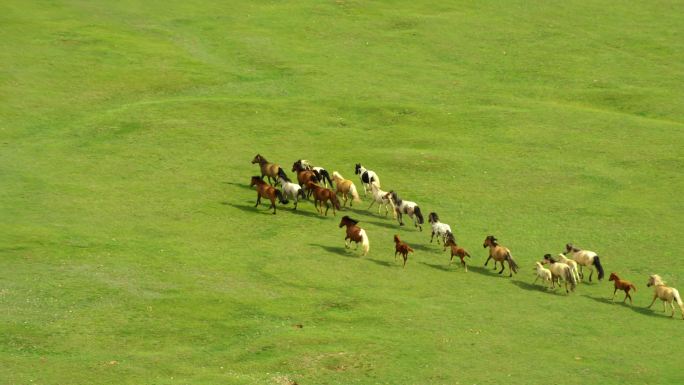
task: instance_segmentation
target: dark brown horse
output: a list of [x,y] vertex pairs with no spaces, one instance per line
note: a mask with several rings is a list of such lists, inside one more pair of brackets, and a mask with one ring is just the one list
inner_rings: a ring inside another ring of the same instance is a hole
[[285,199],[280,190],[279,190],[265,182],[258,176],[252,176],[250,187],[256,186],[257,196],[257,200],[255,206],[256,208],[261,202],[261,198],[264,197],[270,200],[272,204],[268,207],[273,209],[273,214],[276,215],[276,208],[275,199],[278,198],[279,202],[283,204],[287,204],[289,202]]
[[347,216],[344,216],[341,220],[339,227],[347,226],[346,227],[345,247],[349,248],[351,241],[356,242],[358,249],[358,243],[361,242],[363,247],[363,252],[362,256],[368,255],[369,247],[369,241],[367,236],[365,230],[356,225],[359,222]]
[[[283,170],[280,166],[274,163],[269,163],[264,157],[259,154],[257,154],[254,158],[251,163],[254,164],[258,163],[260,165],[261,175],[261,180],[265,176],[267,176],[270,184],[275,184],[280,170]],[[270,182],[272,178],[273,182]]]
[[630,282],[625,280],[621,280],[615,273],[611,273],[608,281],[614,281],[614,293],[611,301],[614,300],[617,290],[623,290],[626,294],[623,300],[623,304],[628,297],[630,300],[630,304],[634,304],[632,298],[629,292],[632,288],[636,293],[637,289],[636,286]]
[[[326,206],[325,214],[326,216],[330,206],[327,201],[329,201],[332,203],[333,211],[334,215],[337,215],[335,209],[340,210],[340,206],[339,201],[335,193],[331,190],[320,186],[310,181],[307,184],[307,189],[311,191],[314,198],[314,205],[319,213],[323,214],[322,206],[324,202]],[[319,201],[320,203],[320,209],[319,206]]]
[[307,194],[307,198],[311,196],[311,190],[307,186],[309,182],[318,183],[320,179],[318,175],[312,170],[305,168],[299,160],[293,164],[292,171],[297,173],[298,184],[305,189]]
[[466,273],[468,271],[467,266],[465,259],[466,257],[471,258],[470,254],[463,248],[458,246],[454,237],[450,231],[446,237],[447,239],[444,245],[450,247],[451,255],[449,265],[452,263],[454,256],[458,256],[460,258],[461,264],[465,269]]
[[409,245],[402,241],[400,239],[398,235],[394,235],[395,249],[395,262],[396,260],[397,254],[401,254],[403,258],[403,267],[405,268],[406,263],[408,258],[408,253],[410,252],[414,252],[414,248],[413,250]]

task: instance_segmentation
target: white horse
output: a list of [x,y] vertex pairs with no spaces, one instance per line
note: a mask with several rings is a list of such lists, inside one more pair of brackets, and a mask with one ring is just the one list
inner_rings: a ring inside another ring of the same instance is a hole
[[541,278],[543,283],[545,287],[547,286],[546,282],[547,282],[552,285],[552,274],[550,270],[543,267],[541,263],[536,261],[536,265],[534,270],[536,271],[536,277],[533,283],[533,284],[536,283],[539,278]]
[[288,197],[294,201],[294,209],[297,210],[298,200],[299,195],[303,199],[305,199],[305,193],[301,186],[295,183],[292,183],[287,176],[283,173],[278,173],[278,180],[282,186],[283,194],[286,198]]
[[377,213],[380,214],[381,207],[384,207],[386,211],[385,216],[387,216],[390,206],[395,220],[397,217],[394,201],[390,193],[382,190],[375,184],[371,184],[371,188],[373,197],[372,201],[368,208],[369,209],[376,203],[378,204],[378,208]]
[[428,220],[431,225],[432,229],[431,239],[430,243],[432,243],[434,237],[437,235],[437,244],[441,243],[440,242],[440,238],[442,238],[444,246],[444,250],[446,250],[446,245],[447,235],[452,233],[450,226],[448,224],[440,222],[438,215],[434,212],[429,213]]
[[600,262],[600,258],[595,252],[587,250],[583,250],[573,246],[572,244],[568,243],[566,246],[566,250],[563,254],[567,255],[569,252],[571,255],[573,260],[574,260],[580,265],[579,275],[582,280],[584,276],[583,273],[583,266],[589,267],[590,271],[589,281],[592,282],[593,271],[593,267],[596,267],[598,274],[598,278],[599,280],[603,279],[604,275],[604,270]]
[[663,302],[663,313],[666,309],[665,305],[666,301],[672,310],[671,318],[673,317],[675,312],[674,303],[676,301],[681,311],[683,320],[684,318],[684,304],[680,295],[677,289],[666,286],[665,283],[659,275],[655,274],[650,276],[647,285],[649,287],[654,286],[654,299],[648,307],[650,309],[657,299],[661,299]]
[[395,203],[395,209],[400,226],[404,225],[402,217],[402,214],[406,214],[414,220],[414,226],[419,228],[420,231],[422,231],[422,225],[424,221],[421,211],[417,203],[410,201],[406,201],[402,199],[397,196],[396,192],[390,190],[391,196]]
[[580,281],[580,277],[579,275],[577,262],[571,259],[569,259],[564,255],[561,253],[557,254],[558,262],[563,263],[569,266],[572,272],[575,277],[575,280],[579,282]]
[[367,192],[371,191],[371,185],[375,184],[379,189],[380,185],[380,180],[376,173],[370,170],[368,170],[359,163],[355,164],[355,174],[359,176],[361,180],[364,190],[364,196],[366,196]]
[[562,263],[558,263],[550,254],[546,254],[541,264],[550,264],[549,269],[552,275],[552,288],[555,288],[555,282],[559,282],[558,283],[560,287],[560,279],[563,279],[565,282],[566,293],[569,293],[568,288],[568,283],[570,283],[570,290],[574,292],[577,282],[568,265]]

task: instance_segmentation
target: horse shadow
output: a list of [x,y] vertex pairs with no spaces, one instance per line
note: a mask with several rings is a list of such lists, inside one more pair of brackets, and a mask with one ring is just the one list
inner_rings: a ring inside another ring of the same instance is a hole
[[225,184],[238,187],[245,189],[251,190],[255,190],[247,184],[245,183],[240,183],[230,182],[224,181],[223,184]]
[[333,253],[349,258],[356,258],[358,257],[348,252],[346,248],[339,246],[331,246],[319,244],[311,243],[308,245],[318,247],[328,252]]
[[435,246],[429,245],[420,244],[410,245],[413,249],[429,252],[445,253],[445,255],[449,255],[446,252],[441,249],[442,245],[438,248],[433,247]]
[[670,318],[669,316],[664,316],[658,315],[659,311],[641,307],[636,307],[625,302],[620,301],[618,302],[614,302],[607,298],[601,297],[593,297],[589,295],[584,295],[582,296],[601,303],[611,305],[618,305],[629,309],[635,312],[645,315],[653,317],[657,317]]
[[366,223],[385,228],[398,230],[400,228],[395,224],[388,223],[377,221],[365,221]]
[[430,267],[434,269],[443,271],[447,272],[451,272],[453,269],[448,266],[449,265],[434,264],[423,262],[418,262],[426,266]]
[[261,214],[272,214],[272,209],[261,209],[258,207],[254,207],[254,205],[250,204],[249,205],[243,204],[237,204],[225,201],[220,202],[222,205],[231,206],[234,208],[247,212]]
[[469,270],[482,275],[491,277],[500,276],[497,273],[499,269],[493,270],[495,269],[489,269],[488,267],[480,266],[476,266],[469,264],[468,263],[468,268]]
[[396,264],[390,261],[380,260],[369,258],[365,258],[369,261],[382,266],[389,267],[393,267],[397,266]]
[[316,212],[307,211],[303,210],[299,205],[298,207],[295,211],[294,207],[291,208],[290,207],[288,211],[294,214],[319,219],[324,219],[327,217]]
[[522,289],[530,291],[542,292],[544,293],[556,295],[562,295],[559,291],[547,288],[542,285],[538,285],[533,283],[529,283],[524,281],[512,280],[511,283],[517,286]]

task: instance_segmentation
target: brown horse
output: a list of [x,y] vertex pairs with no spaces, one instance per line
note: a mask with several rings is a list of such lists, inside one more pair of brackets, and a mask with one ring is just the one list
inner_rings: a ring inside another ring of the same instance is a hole
[[633,300],[629,293],[630,289],[633,289],[636,293],[637,287],[630,282],[625,280],[621,280],[615,273],[611,273],[608,281],[614,281],[614,293],[611,301],[613,301],[616,294],[617,290],[621,290],[625,291],[625,297],[623,300],[623,304],[628,297],[630,300],[630,304],[633,304]]
[[[320,186],[310,181],[307,184],[307,189],[311,191],[314,198],[314,205],[319,213],[323,214],[322,206],[324,202],[326,206],[325,214],[326,216],[330,206],[327,201],[329,200],[332,204],[333,214],[336,215],[335,209],[339,210],[341,209],[338,198],[335,193],[331,190]],[[320,203],[320,209],[319,206],[319,201]]]
[[466,257],[471,258],[470,254],[463,248],[459,247],[456,242],[454,237],[452,235],[447,237],[447,241],[445,243],[445,247],[450,246],[451,255],[449,265],[452,263],[454,256],[458,256],[460,258],[461,264],[465,269],[466,273],[468,271],[467,266],[465,259]]
[[276,197],[278,198],[280,203],[285,204],[289,202],[285,199],[280,190],[279,190],[263,181],[260,176],[252,176],[250,187],[256,186],[257,196],[257,200],[255,206],[256,208],[261,202],[262,197],[268,198],[271,202],[271,206],[268,207],[273,209],[273,214],[276,215],[276,208],[275,201]]
[[299,160],[293,164],[292,171],[296,172],[299,185],[305,189],[307,194],[307,198],[311,196],[311,191],[307,186],[309,182],[315,183],[319,182],[319,176],[312,170],[305,168]]
[[362,256],[368,255],[369,247],[369,241],[365,230],[356,225],[359,222],[347,216],[344,216],[341,220],[339,227],[346,226],[345,248],[349,248],[351,241],[356,242],[358,249],[358,243],[361,242],[363,247],[363,252]]
[[406,263],[408,258],[408,253],[410,252],[414,252],[414,248],[413,250],[407,243],[401,241],[398,235],[394,235],[395,249],[395,262],[396,260],[397,254],[401,254],[403,258],[403,267],[405,268]]
[[492,235],[488,235],[484,241],[483,246],[485,248],[489,247],[489,256],[485,264],[486,267],[490,259],[495,259],[495,265],[494,269],[496,269],[496,261],[501,262],[501,271],[499,271],[499,275],[503,273],[505,267],[503,261],[507,261],[509,265],[510,276],[511,278],[513,273],[517,273],[518,266],[512,257],[509,249],[499,245],[497,239]]
[[[275,184],[276,181],[279,174],[279,171],[283,169],[278,165],[274,163],[269,163],[264,157],[259,154],[257,154],[254,158],[251,163],[254,164],[258,163],[260,165],[261,173],[262,180],[264,176],[267,176],[270,184]],[[273,179],[273,182],[270,180]]]

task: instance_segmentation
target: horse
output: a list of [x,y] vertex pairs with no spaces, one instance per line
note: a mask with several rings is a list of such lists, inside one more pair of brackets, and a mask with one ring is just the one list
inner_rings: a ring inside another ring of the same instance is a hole
[[257,196],[257,200],[255,206],[256,208],[261,202],[261,198],[264,197],[268,198],[271,202],[269,208],[273,207],[273,214],[276,215],[276,207],[275,202],[276,196],[281,204],[287,204],[288,202],[281,192],[281,191],[263,181],[260,176],[252,176],[250,187],[256,186]]
[[573,291],[575,290],[577,282],[570,268],[567,264],[562,263],[558,263],[550,254],[545,254],[543,259],[542,264],[550,264],[549,269],[552,274],[552,288],[555,288],[555,282],[559,282],[558,283],[560,287],[560,279],[563,279],[565,282],[566,293],[569,293],[568,288],[568,283],[570,283],[570,290]]
[[[267,176],[270,184],[275,184],[277,180],[278,174],[282,168],[278,165],[274,163],[269,163],[264,157],[259,154],[257,154],[254,158],[251,163],[254,164],[258,163],[260,165],[261,175],[262,180],[264,176]],[[274,181],[271,183],[271,179]]]
[[303,200],[305,196],[304,190],[297,184],[291,182],[290,180],[281,169],[278,175],[279,179],[279,182],[282,187],[284,196],[293,200],[294,202],[294,210],[298,209],[297,208],[298,202],[300,195]]
[[314,171],[313,172],[316,174],[318,181],[323,183],[324,187],[328,187],[333,188],[333,183],[327,170],[322,167],[314,166],[307,160],[300,159],[295,162],[295,164],[299,163],[303,169]]
[[566,249],[563,254],[567,255],[568,253],[572,253],[572,259],[576,261],[580,266],[579,275],[582,280],[584,276],[583,273],[583,266],[587,266],[590,270],[590,274],[589,281],[592,282],[593,270],[594,265],[598,272],[598,279],[602,280],[604,276],[604,270],[600,262],[599,256],[594,251],[583,250],[573,246],[571,243],[566,244]]
[[546,284],[544,284],[544,282],[548,282],[552,284],[552,274],[550,270],[543,267],[541,263],[536,261],[535,265],[535,269],[536,273],[536,277],[533,283],[533,284],[536,283],[539,278],[542,278],[543,283],[546,288]]
[[370,186],[374,184],[380,187],[380,180],[376,173],[370,170],[368,170],[359,163],[355,164],[355,174],[359,176],[361,181],[364,188],[364,196],[366,196],[368,191],[370,191]]
[[625,297],[623,300],[623,304],[628,297],[633,306],[633,300],[629,293],[630,289],[633,289],[636,293],[637,287],[630,282],[625,280],[621,280],[614,272],[610,274],[609,281],[614,281],[614,294],[610,301],[613,301],[616,294],[617,290],[621,290],[625,291]]
[[[320,186],[310,181],[307,184],[307,189],[311,191],[314,198],[314,205],[319,213],[323,214],[322,206],[324,202],[326,206],[325,214],[326,216],[330,206],[327,201],[329,200],[332,204],[333,214],[336,215],[336,210],[334,209],[340,210],[341,208],[339,202],[335,193],[331,190]],[[319,203],[320,201],[320,210],[319,207]]]
[[356,248],[358,248],[358,243],[361,242],[363,249],[362,256],[366,256],[369,251],[369,240],[365,231],[365,230],[357,226],[358,221],[351,218],[345,215],[341,220],[339,227],[346,226],[345,248],[349,248],[352,241],[357,243]]
[[389,211],[389,207],[391,207],[394,219],[396,219],[397,214],[396,213],[394,200],[393,200],[390,192],[386,192],[382,190],[374,184],[372,184],[371,188],[373,199],[370,204],[368,208],[369,209],[373,206],[374,202],[378,204],[378,208],[377,213],[380,214],[381,207],[385,207],[386,213],[385,215],[386,217]]
[[449,265],[451,265],[454,256],[458,256],[460,258],[461,264],[465,269],[465,273],[468,271],[466,262],[465,257],[471,258],[470,254],[463,248],[458,246],[455,238],[451,232],[448,232],[446,238],[445,246],[450,246],[451,255]]
[[414,252],[414,248],[413,250],[409,245],[404,242],[401,241],[398,235],[394,235],[395,249],[395,260],[396,262],[397,254],[401,254],[403,258],[403,267],[404,269],[408,258],[408,253],[410,252]]
[[580,278],[577,266],[577,262],[571,259],[569,259],[564,255],[561,253],[557,254],[558,262],[566,264],[570,267],[572,272],[575,277],[575,280],[579,282]]
[[404,226],[402,217],[402,213],[407,215],[414,220],[414,226],[418,228],[422,232],[422,225],[424,221],[421,211],[419,207],[416,202],[402,200],[394,191],[390,191],[392,199],[394,200],[395,206],[395,210],[400,226]]
[[307,189],[307,184],[310,182],[316,183],[320,181],[319,177],[314,171],[304,168],[299,161],[293,164],[292,171],[296,172],[299,185],[305,189],[307,194],[307,199],[311,195],[311,191]]
[[439,244],[439,239],[442,238],[444,246],[443,252],[446,250],[446,246],[447,234],[451,233],[451,229],[449,225],[444,223],[441,223],[438,216],[435,212],[430,212],[428,218],[428,220],[432,228],[431,239],[430,243],[432,243],[435,235],[437,235],[437,244]]
[[360,202],[360,198],[356,188],[352,181],[343,178],[341,174],[334,170],[332,178],[335,183],[336,189],[336,194],[341,194],[344,202],[343,205],[345,208],[349,196],[351,194],[350,207],[352,207],[353,202]]
[[496,269],[496,261],[501,262],[501,271],[500,269],[499,274],[503,273],[505,267],[503,261],[507,261],[509,265],[509,270],[510,274],[509,277],[512,277],[513,273],[517,273],[518,265],[514,260],[511,254],[509,249],[499,245],[497,239],[492,235],[488,235],[485,239],[483,244],[483,248],[489,247],[489,256],[484,265],[486,267],[490,259],[494,259],[495,263],[494,269]]
[[684,319],[684,304],[680,295],[677,289],[666,286],[665,283],[659,275],[655,274],[649,276],[647,287],[654,286],[654,297],[652,303],[648,306],[649,310],[658,298],[663,301],[663,312],[665,312],[665,303],[667,302],[672,309],[671,317],[674,317],[675,308],[673,302],[676,301],[680,308],[682,315],[682,319]]

